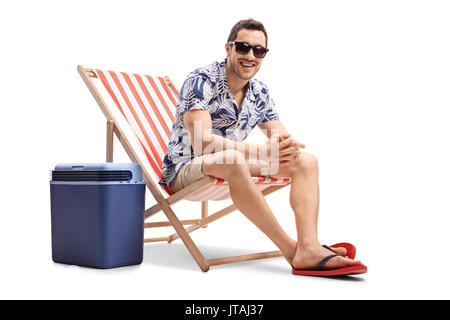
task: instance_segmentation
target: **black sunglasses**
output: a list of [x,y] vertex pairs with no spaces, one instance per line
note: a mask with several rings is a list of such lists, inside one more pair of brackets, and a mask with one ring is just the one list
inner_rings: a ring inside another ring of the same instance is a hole
[[236,52],[239,54],[246,54],[251,50],[249,49],[253,49],[253,55],[257,58],[259,59],[264,58],[269,49],[259,45],[253,46],[245,42],[234,41],[230,41],[229,44],[231,45],[235,44]]

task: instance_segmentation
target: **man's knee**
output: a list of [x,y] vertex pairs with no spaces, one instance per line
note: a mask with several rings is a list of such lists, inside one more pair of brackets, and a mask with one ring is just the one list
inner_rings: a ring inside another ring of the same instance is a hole
[[318,171],[318,161],[316,157],[313,154],[307,153],[302,152],[299,157],[295,160],[293,166],[292,166],[294,170],[307,171],[314,171],[312,172]]
[[202,166],[202,170],[204,174],[226,179],[232,176],[240,175],[245,174],[249,170],[243,153],[239,151],[235,150],[226,150],[218,152],[209,155],[204,158]]
[[318,173],[318,160],[313,154],[307,153],[302,152],[292,164],[284,167],[280,167],[279,171],[277,176],[292,176],[301,173]]

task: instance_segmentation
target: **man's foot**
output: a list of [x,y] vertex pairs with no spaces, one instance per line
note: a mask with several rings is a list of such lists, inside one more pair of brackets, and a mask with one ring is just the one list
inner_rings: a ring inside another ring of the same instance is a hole
[[[296,251],[295,255],[292,261],[292,265],[295,269],[310,270],[314,268],[326,257],[332,254],[329,250],[319,245],[317,246],[304,246],[298,245]],[[332,250],[344,257],[339,256],[329,260],[320,268],[323,269],[334,269],[354,266],[363,264],[358,260],[353,260],[346,257],[346,248],[332,248]]]
[[[329,248],[337,254],[341,255],[345,257],[347,257],[347,252],[346,248],[342,247],[331,247]],[[329,255],[331,253],[333,253],[329,251]]]

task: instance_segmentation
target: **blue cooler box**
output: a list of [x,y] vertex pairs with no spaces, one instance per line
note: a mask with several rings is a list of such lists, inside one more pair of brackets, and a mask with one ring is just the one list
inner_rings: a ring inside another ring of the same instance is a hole
[[134,163],[121,164],[117,163],[100,163],[98,164],[58,164],[52,172],[52,178],[50,184],[51,202],[52,257],[54,262],[104,269],[138,264],[142,263],[143,257],[145,187],[140,166]]

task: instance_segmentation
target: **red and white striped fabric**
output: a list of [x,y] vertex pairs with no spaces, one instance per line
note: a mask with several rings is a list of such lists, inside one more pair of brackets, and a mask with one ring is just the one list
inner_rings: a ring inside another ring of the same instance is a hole
[[[193,201],[212,200],[224,200],[230,198],[228,183],[225,179],[216,178],[212,185],[208,185],[200,188],[193,193],[184,199]],[[291,182],[291,178],[287,177],[278,179],[274,178],[259,176],[261,177],[251,177],[251,179],[257,186],[259,190],[263,190],[271,186],[276,185],[283,185],[287,184]]]
[[[95,69],[96,74],[113,100],[116,106],[131,127],[153,171],[159,179],[163,178],[161,171],[164,157],[167,151],[176,108],[176,99],[164,78],[122,72],[106,71]],[[216,178],[215,182],[198,190],[185,199],[194,201],[211,200],[223,200],[230,197],[227,182],[222,179]],[[264,177],[252,177],[252,181],[262,190],[272,185],[283,185],[291,182],[290,178],[277,179]],[[168,196],[173,194],[167,186],[162,185]]]

